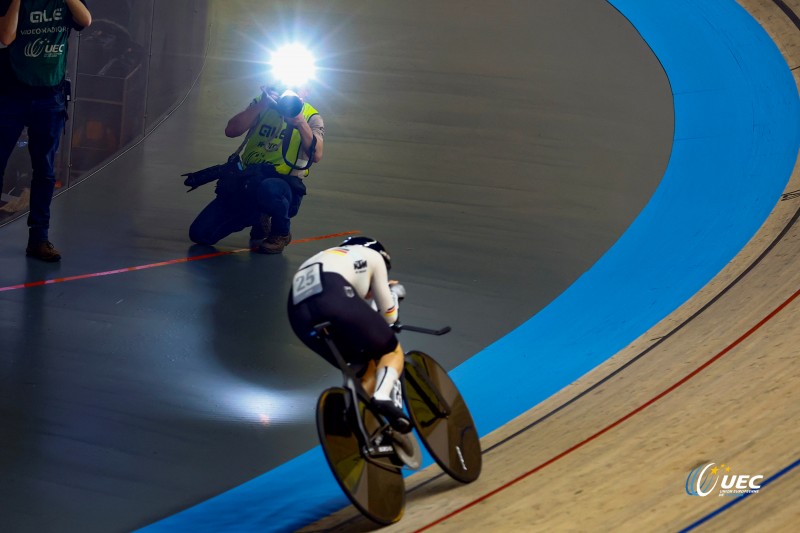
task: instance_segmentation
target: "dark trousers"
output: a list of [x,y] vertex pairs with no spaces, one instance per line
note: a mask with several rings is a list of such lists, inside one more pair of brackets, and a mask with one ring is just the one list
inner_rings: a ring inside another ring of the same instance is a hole
[[2,186],[2,177],[9,159],[24,128],[28,128],[28,147],[32,168],[32,176],[28,222],[31,241],[44,241],[49,239],[50,207],[56,183],[54,165],[55,157],[64,128],[66,118],[65,97],[59,92],[47,97],[14,96],[0,95],[0,170],[0,190]]
[[290,219],[298,213],[302,199],[305,193],[305,187],[301,179],[293,176],[286,176],[278,178],[271,177],[263,179],[253,190],[248,192],[248,197],[235,200],[218,196],[203,209],[190,226],[190,238],[194,243],[212,245],[231,234],[242,230],[252,226],[251,238],[263,238],[260,221],[261,215],[271,216],[271,235],[288,235],[290,231]]

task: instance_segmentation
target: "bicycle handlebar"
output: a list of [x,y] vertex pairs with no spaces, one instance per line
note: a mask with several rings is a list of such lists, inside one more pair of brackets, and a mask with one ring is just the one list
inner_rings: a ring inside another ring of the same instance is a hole
[[437,330],[425,328],[417,326],[395,323],[391,328],[398,333],[404,330],[409,331],[426,334],[430,335],[439,336],[443,335],[451,331],[450,326],[446,326]]

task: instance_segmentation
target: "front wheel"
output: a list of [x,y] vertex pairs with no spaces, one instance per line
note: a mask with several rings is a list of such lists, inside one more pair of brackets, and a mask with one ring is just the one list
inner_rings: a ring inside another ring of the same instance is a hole
[[[363,514],[378,524],[387,525],[397,522],[402,517],[405,503],[405,487],[400,467],[366,459],[362,453],[363,445],[359,432],[350,394],[345,388],[334,387],[326,390],[321,394],[317,404],[317,429],[322,448],[333,475],[343,491],[357,509]],[[359,400],[359,408],[367,431],[373,431],[379,424],[370,410]]]
[[403,392],[407,409],[425,447],[444,471],[454,479],[463,483],[470,483],[479,477],[482,465],[482,458],[479,437],[469,410],[460,393],[446,371],[431,357],[419,351],[411,351],[406,354],[403,384]]

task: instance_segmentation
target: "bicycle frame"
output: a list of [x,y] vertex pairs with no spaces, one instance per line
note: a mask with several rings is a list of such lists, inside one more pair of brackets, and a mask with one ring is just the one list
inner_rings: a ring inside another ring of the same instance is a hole
[[354,409],[358,431],[362,444],[362,454],[365,459],[382,467],[386,466],[373,459],[377,457],[390,457],[396,454],[392,445],[381,445],[382,439],[373,447],[374,436],[382,434],[390,424],[379,414],[372,411],[376,418],[380,422],[380,426],[375,434],[371,435],[365,425],[364,420],[358,406],[359,399],[364,402],[368,409],[371,398],[364,388],[355,372],[344,359],[331,337],[329,330],[331,322],[324,322],[313,327],[314,331],[324,340],[334,356],[344,378],[343,388],[347,389],[350,393],[350,400]]
[[[330,350],[330,359],[342,371],[344,387],[331,387],[322,393],[317,404],[317,429],[326,459],[337,481],[345,494],[360,512],[375,522],[384,525],[395,523],[402,517],[405,501],[405,486],[402,472],[406,467],[416,471],[422,464],[422,452],[418,441],[414,436],[393,431],[388,419],[377,410],[358,376],[357,369],[347,363],[333,338],[332,322],[322,322],[313,327],[313,335],[318,336]],[[412,350],[404,354],[406,366],[401,378],[406,408],[413,426],[432,457],[450,477],[462,483],[470,483],[479,477],[482,463],[479,438],[469,411],[459,391],[446,372],[433,358],[423,352]],[[393,329],[398,332],[403,329],[436,335],[448,332],[450,327],[435,330],[394,325]]]

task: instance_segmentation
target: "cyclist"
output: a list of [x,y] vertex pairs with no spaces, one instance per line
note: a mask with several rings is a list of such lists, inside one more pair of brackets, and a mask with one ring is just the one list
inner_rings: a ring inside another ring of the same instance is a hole
[[323,322],[330,322],[332,339],[344,358],[357,372],[376,409],[387,417],[393,428],[402,433],[411,431],[411,424],[404,412],[399,378],[404,367],[404,354],[392,327],[398,320],[398,300],[405,296],[403,286],[387,277],[392,264],[389,253],[380,242],[365,236],[354,236],[344,240],[339,246],[321,251],[304,262],[294,277],[288,301],[288,317],[294,332],[308,347],[338,368],[336,360],[325,341],[317,336],[313,327]]

